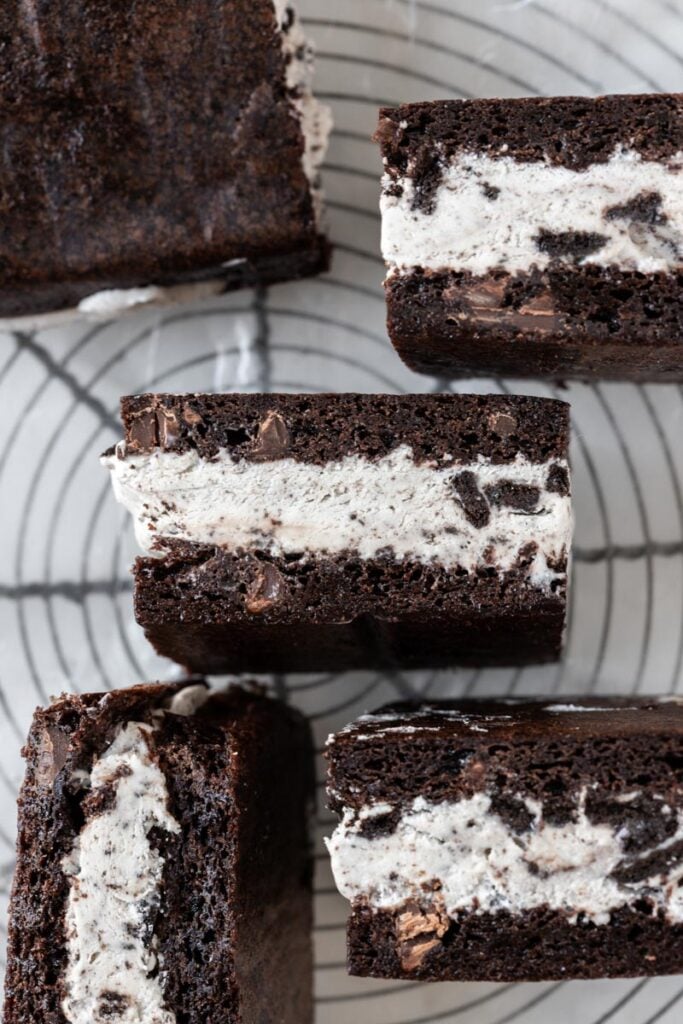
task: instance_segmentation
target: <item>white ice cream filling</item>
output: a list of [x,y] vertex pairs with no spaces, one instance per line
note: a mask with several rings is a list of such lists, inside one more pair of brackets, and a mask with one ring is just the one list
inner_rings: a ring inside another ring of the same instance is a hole
[[317,100],[312,91],[315,61],[315,50],[305,35],[298,17],[291,4],[284,0],[273,0],[276,18],[282,37],[282,48],[286,63],[286,84],[292,95],[292,101],[299,120],[304,142],[302,161],[304,172],[310,184],[316,222],[321,225],[323,211],[323,193],[321,188],[320,173],[327,149],[333,122],[330,108]]
[[[450,919],[462,914],[523,913],[543,906],[564,913],[572,924],[581,916],[599,925],[608,924],[612,912],[645,897],[674,924],[683,923],[683,865],[680,861],[667,872],[633,882],[618,881],[612,874],[624,861],[628,828],[590,822],[586,812],[587,789],[582,790],[575,820],[559,826],[545,820],[542,802],[528,798],[522,800],[532,818],[529,830],[516,833],[493,811],[491,797],[483,792],[456,802],[432,803],[419,796],[401,815],[392,834],[365,837],[360,833],[368,818],[387,815],[393,810],[387,803],[369,805],[357,813],[348,808],[328,844],[336,886],[349,901],[379,910],[397,910],[409,903],[428,904],[434,893]],[[660,844],[627,859],[632,865],[683,840],[683,815],[662,802],[662,814],[677,814],[677,831]],[[628,803],[639,794],[626,794],[621,802]]]
[[[548,590],[563,573],[552,567],[565,559],[571,544],[572,518],[570,497],[548,489],[549,469],[559,465],[568,473],[566,462],[534,463],[519,454],[514,462],[498,464],[482,459],[465,465],[447,458],[439,464],[415,462],[411,448],[404,444],[376,461],[355,455],[317,465],[288,458],[266,462],[235,460],[225,449],[209,460],[192,450],[180,453],[161,450],[137,454],[122,448],[102,460],[111,471],[115,497],[133,515],[138,542],[149,552],[171,540],[181,540],[231,549],[259,549],[275,556],[300,554],[335,555],[350,551],[362,559],[372,559],[386,552],[393,557],[473,570],[488,565],[505,572],[515,565],[523,548],[534,542],[528,575],[532,585]],[[538,501],[530,513],[485,498],[504,484],[538,489]],[[457,490],[463,473],[471,474],[487,511],[487,524],[477,526],[470,520]]]
[[113,788],[113,800],[85,823],[70,853],[61,862],[70,882],[65,919],[67,959],[62,1010],[70,1024],[109,1024],[113,1019],[122,1024],[174,1024],[176,1015],[166,1008],[160,978],[156,970],[159,961],[155,937],[150,934],[150,917],[159,901],[164,860],[150,840],[150,833],[154,828],[176,835],[181,828],[168,810],[168,794],[165,778],[151,753],[148,738],[154,729],[142,723],[130,722],[121,728],[112,742],[95,763],[90,774],[90,789],[93,794]]
[[[608,160],[578,171],[544,162],[521,162],[507,155],[493,156],[462,151],[445,166],[430,213],[414,208],[415,190],[413,179],[385,175],[382,201],[382,251],[390,273],[401,273],[418,267],[434,271],[452,270],[482,276],[497,268],[511,273],[547,268],[553,256],[538,243],[544,234],[559,235],[570,233],[599,236],[592,252],[574,259],[567,255],[572,262],[649,273],[672,271],[683,266],[683,151],[663,162],[643,159],[636,151],[619,147]],[[623,208],[646,195],[657,210],[650,219],[639,219]],[[394,194],[398,184],[402,194]]]

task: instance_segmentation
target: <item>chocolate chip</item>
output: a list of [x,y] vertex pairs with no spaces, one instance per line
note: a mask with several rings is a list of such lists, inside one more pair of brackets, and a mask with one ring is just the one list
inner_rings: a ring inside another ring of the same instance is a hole
[[158,439],[157,421],[151,406],[135,414],[128,427],[128,444],[134,450],[148,450],[157,446]]
[[662,195],[658,192],[640,192],[632,199],[626,203],[605,208],[603,216],[607,220],[626,220],[632,223],[655,225],[666,223],[668,218],[662,211]]
[[517,430],[517,422],[516,418],[509,414],[501,413],[490,417],[489,421],[492,432],[501,437],[509,437]]
[[476,476],[471,470],[465,470],[454,477],[452,482],[459,502],[469,522],[477,528],[485,527],[490,521],[490,510],[485,497],[479,489]]
[[593,232],[578,231],[558,232],[551,232],[542,228],[535,239],[538,250],[548,255],[553,259],[566,259],[577,262],[598,251],[607,243],[609,237]]
[[411,971],[420,967],[429,953],[440,947],[449,927],[450,922],[442,898],[438,896],[431,905],[423,906],[411,901],[404,904],[395,920],[396,936],[401,964],[404,971]]
[[506,507],[527,513],[532,513],[537,511],[540,494],[539,488],[531,485],[521,484],[506,479],[496,484],[486,485],[485,494],[490,504],[497,507]]
[[549,469],[546,483],[546,487],[549,492],[558,494],[561,496],[568,496],[570,488],[568,471],[565,466],[555,463]]
[[55,779],[66,763],[69,751],[69,737],[59,729],[47,727],[41,734],[37,753],[36,778],[37,784],[51,787]]
[[289,450],[289,432],[282,416],[275,411],[271,410],[259,425],[257,439],[251,455],[254,460],[273,461],[285,457]]
[[285,588],[285,582],[279,571],[269,563],[261,563],[258,568],[256,576],[248,590],[245,600],[245,609],[251,614],[261,614],[269,610],[281,597]]
[[183,408],[182,418],[188,426],[196,426],[203,423],[203,417],[190,406],[186,404]]
[[171,446],[176,443],[179,437],[180,429],[177,417],[174,411],[169,409],[161,408],[156,412],[158,443],[162,448]]

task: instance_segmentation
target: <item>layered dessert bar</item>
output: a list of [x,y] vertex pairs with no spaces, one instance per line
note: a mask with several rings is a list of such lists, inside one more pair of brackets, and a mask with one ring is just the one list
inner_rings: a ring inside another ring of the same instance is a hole
[[118,499],[133,515],[138,540],[148,554],[135,564],[135,615],[158,652],[200,672],[328,671],[359,667],[437,666],[454,663],[519,663],[556,659],[562,641],[572,520],[568,461],[568,405],[531,397],[459,395],[187,395],[150,394],[122,399],[125,440],[104,456]]
[[683,702],[663,699],[582,699],[565,703],[524,700],[487,703],[474,701],[395,705],[363,717],[328,740],[328,797],[341,821],[328,844],[337,886],[352,905],[348,928],[348,967],[352,974],[382,978],[436,980],[528,981],[671,974],[683,972]]
[[310,734],[303,717],[283,704],[236,688],[211,696],[204,685],[146,685],[107,694],[69,695],[36,712],[25,750],[26,774],[19,800],[17,864],[11,897],[4,1024],[31,1024],[50,1021],[74,1024],[174,1024],[180,1022],[309,1024],[312,1019],[312,997],[310,856],[307,821],[314,788]]
[[328,252],[320,221],[319,173],[331,124],[328,109],[317,104],[311,92],[312,52],[286,0],[168,0],[161,6],[154,0],[92,0],[87,5],[9,0],[0,6],[0,37],[4,43],[0,100],[5,120],[0,168],[0,317],[13,317],[78,306],[86,313],[110,313],[133,304],[164,301],[167,287],[204,282],[203,292],[314,274],[326,267]]
[[389,333],[401,357],[414,370],[440,376],[494,376],[665,381],[683,381],[683,95],[652,95],[468,100],[410,104],[382,110],[377,136],[383,154],[382,247],[388,270],[385,283]]

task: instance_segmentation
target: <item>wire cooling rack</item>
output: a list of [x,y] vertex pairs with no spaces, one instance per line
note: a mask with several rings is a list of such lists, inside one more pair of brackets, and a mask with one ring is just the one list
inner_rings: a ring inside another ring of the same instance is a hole
[[[19,753],[34,706],[65,690],[97,690],[174,676],[173,666],[154,657],[132,617],[129,566],[135,554],[132,530],[110,495],[108,478],[96,456],[120,437],[117,409],[119,395],[144,390],[447,391],[445,383],[414,375],[401,365],[386,339],[377,205],[380,162],[371,138],[378,105],[438,97],[680,90],[683,82],[683,4],[678,0],[557,0],[534,2],[365,0],[306,0],[298,5],[319,52],[317,93],[334,108],[335,127],[324,173],[335,256],[332,272],[321,279],[227,296],[198,305],[130,315],[116,322],[0,335],[0,509],[0,890],[2,926],[13,861],[16,791],[23,771]],[[558,389],[534,382],[457,383],[457,390],[510,391],[562,397],[572,402],[574,483],[577,525],[567,656],[559,666],[506,670],[275,677],[267,680],[275,692],[310,714],[320,751],[328,733],[364,711],[398,695],[683,692],[683,393],[679,387],[615,385]],[[348,979],[344,967],[345,903],[336,895],[321,840],[333,825],[324,806],[320,760],[316,891],[316,994],[320,1024],[421,1024],[456,1021],[460,1024],[574,1024],[675,1024],[683,1012],[683,982],[679,979],[525,985],[424,985]]]

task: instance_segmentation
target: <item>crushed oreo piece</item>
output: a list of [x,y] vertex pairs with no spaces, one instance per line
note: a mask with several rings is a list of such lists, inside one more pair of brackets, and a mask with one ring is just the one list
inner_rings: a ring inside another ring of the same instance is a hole
[[481,187],[483,193],[486,198],[492,201],[496,200],[500,194],[500,188],[492,185],[488,182],[483,182]]
[[604,219],[611,221],[618,220],[626,220],[632,223],[655,225],[666,223],[668,218],[662,211],[662,197],[659,192],[654,191],[650,192],[641,192],[628,202],[607,207],[604,211]]
[[557,232],[551,232],[542,228],[535,240],[538,249],[555,260],[570,260],[574,262],[578,262],[601,249],[609,240],[607,236],[594,232],[577,231]]
[[509,480],[504,480],[496,484],[487,485],[484,489],[486,497],[491,505],[497,507],[507,507],[522,512],[532,514],[538,511],[538,503],[540,499],[540,491],[538,487],[519,483]]
[[475,474],[469,470],[465,470],[453,477],[453,485],[458,501],[462,508],[468,521],[477,528],[485,527],[490,522],[490,509],[485,497],[480,490]]
[[567,496],[570,490],[569,479],[569,475],[566,467],[555,462],[549,469],[546,482],[546,487],[549,492],[558,494],[561,496]]

